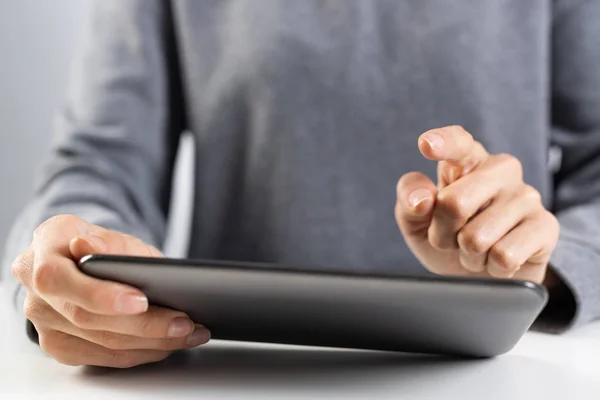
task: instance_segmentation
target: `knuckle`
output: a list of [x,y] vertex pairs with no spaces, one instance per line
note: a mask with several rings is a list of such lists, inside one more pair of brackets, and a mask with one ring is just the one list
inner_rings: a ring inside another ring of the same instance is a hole
[[447,191],[442,190],[438,196],[438,207],[446,214],[453,218],[461,220],[466,220],[469,215],[469,202],[468,198],[464,196],[456,195]]
[[51,339],[51,335],[50,335],[46,332],[42,330],[38,330],[38,342],[41,349],[46,353],[52,355],[54,348],[54,344],[52,340]]
[[51,330],[47,331],[38,329],[39,345],[44,352],[61,364],[69,366],[79,366],[83,365],[82,360],[85,358],[76,353],[63,343],[64,338],[62,333]]
[[43,222],[34,230],[33,235],[33,241],[36,241],[42,237],[46,233],[48,229],[58,226],[63,225],[69,225],[69,224],[85,222],[82,218],[69,214],[58,214],[47,219]]
[[51,217],[40,224],[33,232],[33,241],[35,241],[42,236],[44,232],[48,227],[48,226],[52,225],[55,217]]
[[26,318],[31,321],[38,321],[42,319],[45,315],[44,308],[40,303],[37,298],[35,298],[28,294],[26,298],[24,303],[23,312]]
[[439,249],[443,248],[445,244],[440,235],[429,235],[429,244],[435,249]]
[[445,181],[449,183],[456,181],[461,175],[462,171],[460,167],[453,165],[445,161],[443,161],[438,163],[438,173],[441,178]]
[[498,265],[505,269],[510,270],[515,270],[520,267],[520,263],[517,258],[514,252],[508,249],[504,249],[499,246],[493,246],[489,253],[489,257]]
[[474,142],[474,139],[472,135],[464,126],[460,125],[453,125],[451,127],[454,134],[459,137],[463,137],[466,141],[470,142]]
[[34,230],[33,235],[34,240],[37,238],[41,237],[48,228],[51,227],[64,220],[67,217],[64,215],[56,215],[49,218],[44,221]]
[[514,166],[515,165],[520,165],[520,163],[518,159],[514,156],[508,153],[500,153],[496,155],[497,160],[501,163],[508,165]]
[[460,248],[464,250],[465,252],[470,253],[482,254],[488,251],[490,246],[489,242],[485,236],[481,232],[477,230],[461,230],[458,235],[457,240]]
[[535,204],[541,204],[542,202],[542,198],[540,193],[537,189],[530,185],[527,184],[522,187],[522,190],[521,197],[525,200]]
[[456,244],[455,241],[456,237],[447,235],[445,229],[441,228],[438,222],[434,220],[430,226],[428,230],[428,240],[431,246],[436,249],[447,249],[454,248]]
[[81,307],[74,304],[70,302],[65,302],[64,306],[64,310],[67,317],[72,324],[80,328],[88,329],[93,327],[92,319],[92,314],[85,310]]
[[140,323],[139,328],[141,336],[146,337],[152,337],[156,335],[156,317],[153,313],[147,312],[142,314]]
[[109,241],[112,248],[128,254],[132,252],[128,246],[132,237],[133,236],[127,235],[129,234],[112,232],[108,234],[110,237]]
[[518,158],[510,154],[504,153],[500,153],[496,157],[500,164],[510,172],[511,176],[516,176],[522,179],[523,173],[523,168],[521,163]]
[[24,277],[24,273],[27,268],[32,264],[32,254],[29,252],[24,252],[19,254],[16,258],[11,265],[11,272],[19,281],[23,283],[22,281]]
[[545,230],[551,234],[551,242],[553,245],[558,241],[560,232],[560,224],[556,216],[552,213],[546,210],[544,210],[543,214],[543,218],[547,221],[545,226],[546,226]]
[[46,261],[42,261],[34,267],[32,275],[32,285],[35,290],[39,293],[46,293],[50,291],[53,285],[53,280],[55,279],[57,268],[57,264],[50,262]]
[[49,331],[41,330],[38,331],[39,339],[39,345],[42,350],[54,358],[60,357],[63,355],[62,346],[60,346],[60,338],[56,331]]
[[100,344],[107,348],[112,349],[118,350],[119,349],[123,349],[125,344],[125,339],[123,335],[114,332],[108,331],[100,331]]
[[18,256],[13,262],[11,265],[10,269],[12,274],[15,278],[21,282],[22,280],[22,263],[21,256]]
[[469,132],[463,126],[459,124],[455,125],[450,126],[450,128],[455,132],[462,135],[467,135],[471,136]]

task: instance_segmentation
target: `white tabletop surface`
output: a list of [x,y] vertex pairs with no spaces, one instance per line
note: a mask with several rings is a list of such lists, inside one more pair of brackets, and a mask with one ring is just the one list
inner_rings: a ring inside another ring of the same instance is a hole
[[6,300],[6,292],[0,293],[3,301],[0,305],[0,399],[59,399],[63,400],[126,399],[226,399],[251,398],[274,399],[320,398],[461,399],[600,399],[600,324],[594,324],[561,336],[528,333],[510,353],[490,360],[452,360],[444,358],[373,352],[350,351],[214,341],[196,350],[178,354],[161,363],[128,370],[60,366],[27,340],[24,330]]

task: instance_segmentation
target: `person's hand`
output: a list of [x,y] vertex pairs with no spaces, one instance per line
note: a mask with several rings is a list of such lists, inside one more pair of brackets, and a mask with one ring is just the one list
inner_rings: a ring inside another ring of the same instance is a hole
[[522,165],[515,157],[505,154],[491,155],[461,127],[452,126],[427,131],[418,139],[418,148],[425,158],[438,162],[437,186],[426,176],[418,172],[410,172],[401,177],[397,186],[396,220],[409,247],[421,263],[431,272],[444,275],[472,276],[521,279],[542,283],[545,277],[550,256],[558,241],[559,227],[557,219],[543,207],[539,191],[523,182]]
[[162,257],[161,252],[133,237],[98,227],[74,216],[63,215],[51,218],[38,227],[34,234],[31,246],[15,260],[11,270],[27,291],[23,312],[34,325],[39,335],[39,344],[44,351],[61,363],[69,365],[88,365],[124,368],[162,360],[175,350],[194,347],[207,342],[211,334],[203,326],[195,324],[184,313],[168,309],[148,306],[148,300],[142,292],[134,288],[118,283],[94,279],[79,271],[77,263],[83,256],[94,253]]

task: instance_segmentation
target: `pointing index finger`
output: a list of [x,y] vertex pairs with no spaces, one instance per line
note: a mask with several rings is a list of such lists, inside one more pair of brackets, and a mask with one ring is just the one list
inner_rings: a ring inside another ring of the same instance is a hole
[[476,150],[475,141],[470,133],[460,126],[449,126],[430,130],[424,133],[419,137],[418,144],[420,150],[424,157],[431,160],[438,161],[450,161],[459,162],[471,156],[474,150]]
[[438,188],[440,189],[444,187],[470,172],[486,161],[485,160],[490,156],[483,146],[479,142],[475,141],[471,134],[459,126],[449,126],[447,127],[430,130],[421,135],[418,142],[419,148],[422,154],[428,159],[438,161]]

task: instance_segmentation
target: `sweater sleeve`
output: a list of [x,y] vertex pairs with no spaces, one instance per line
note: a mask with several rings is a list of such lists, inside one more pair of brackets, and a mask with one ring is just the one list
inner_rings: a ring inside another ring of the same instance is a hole
[[25,293],[9,271],[12,262],[30,243],[33,230],[46,219],[57,214],[75,214],[93,223],[136,236],[160,248],[165,234],[173,165],[180,133],[184,128],[183,104],[179,101],[181,95],[170,15],[164,2],[156,0],[103,0],[94,2],[86,39],[76,58],[66,102],[58,116],[51,147],[37,174],[34,195],[14,224],[5,249],[2,266],[9,290],[17,309],[21,309]]
[[555,177],[553,210],[560,222],[561,232],[559,242],[551,260],[551,266],[569,289],[575,304],[571,315],[558,330],[563,330],[584,324],[600,317],[600,23],[600,2],[581,0],[556,0],[555,5],[552,32],[552,86],[552,144],[561,150],[562,158],[561,167]]

